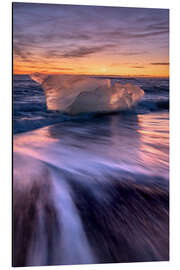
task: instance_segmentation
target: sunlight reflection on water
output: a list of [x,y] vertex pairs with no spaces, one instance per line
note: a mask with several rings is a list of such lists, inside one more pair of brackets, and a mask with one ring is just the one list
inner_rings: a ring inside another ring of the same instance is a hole
[[[13,226],[14,234],[14,264],[18,266],[31,265],[46,265],[117,262],[138,261],[168,260],[168,234],[169,230],[168,223],[168,207],[169,203],[168,190],[168,133],[168,112],[141,115],[129,114],[120,114],[105,116],[85,121],[65,122],[14,136],[14,152],[13,209],[14,221]],[[23,247],[26,240],[26,248]]]
[[76,170],[83,167],[84,171],[90,170],[95,173],[95,169],[97,165],[103,174],[103,165],[113,168],[116,167],[135,173],[143,172],[152,175],[159,175],[168,178],[169,150],[169,138],[168,113],[165,112],[140,115],[132,115],[128,114],[120,115],[114,115],[81,122],[62,123],[47,127],[34,131],[15,136],[14,145],[14,149],[28,155],[32,155],[35,157],[55,165],[59,167],[64,166],[68,169],[75,168]]

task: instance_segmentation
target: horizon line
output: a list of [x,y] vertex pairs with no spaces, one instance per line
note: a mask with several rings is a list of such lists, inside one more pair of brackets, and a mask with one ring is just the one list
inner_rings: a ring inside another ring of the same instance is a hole
[[38,72],[34,72],[32,73],[12,73],[12,75],[30,75],[36,73],[51,75],[70,75],[79,76],[77,75],[84,76],[90,76],[107,77],[121,77],[125,78],[125,77],[129,78],[136,77],[153,78],[168,78],[169,80],[170,76],[164,76],[160,75],[162,76],[154,75],[131,75],[109,74],[86,74],[80,73],[76,74],[68,73],[50,73]]

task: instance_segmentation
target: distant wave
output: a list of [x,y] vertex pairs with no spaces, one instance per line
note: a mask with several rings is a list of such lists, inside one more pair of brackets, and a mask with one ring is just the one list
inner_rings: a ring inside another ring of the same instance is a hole
[[[13,119],[14,125],[13,130],[14,134],[28,131],[43,127],[61,122],[68,121],[74,121],[92,119],[98,117],[105,117],[108,113],[108,115],[113,114],[119,112],[108,112],[102,113],[95,112],[87,113],[83,113],[75,115],[70,115],[62,113],[60,113],[57,111],[53,111],[47,110],[44,108],[40,110],[39,108],[32,110],[29,112],[27,112],[28,108],[20,110],[14,111],[14,121]],[[139,102],[138,106],[131,110],[123,112],[121,113],[130,114],[145,113],[161,111],[168,110],[169,108],[169,99],[165,100],[143,100]],[[25,113],[27,117],[24,116]]]
[[135,109],[141,113],[149,112],[153,111],[157,111],[168,110],[169,108],[169,99],[163,99],[165,100],[161,99],[163,100],[159,99],[161,100],[143,100],[139,103],[137,108]]
[[136,104],[144,95],[144,91],[138,86],[134,85],[130,83],[122,84],[120,82],[116,82],[112,83],[110,79],[100,79],[87,77],[83,76],[67,75],[48,75],[36,73],[30,75],[32,79],[40,84],[41,84],[46,96],[46,102],[48,110],[54,110],[64,112],[73,115],[81,113],[98,112],[110,112],[117,111],[126,110],[130,108]]

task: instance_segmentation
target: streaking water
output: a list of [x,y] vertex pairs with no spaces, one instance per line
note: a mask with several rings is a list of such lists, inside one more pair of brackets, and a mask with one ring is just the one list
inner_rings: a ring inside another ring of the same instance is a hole
[[[61,166],[67,170],[89,172],[93,174],[98,174],[101,167],[105,166],[105,168],[114,169],[118,168],[135,173],[145,173],[149,175],[158,175],[168,179],[168,112],[164,111],[156,113],[135,115],[127,114],[121,114],[99,117],[94,119],[82,120],[64,122],[56,125],[48,126],[38,130],[15,136],[14,149],[35,157],[56,166]],[[79,167],[81,163],[81,170]]]
[[[167,108],[168,98],[167,81],[149,80],[142,79],[136,82],[145,90],[145,96],[138,106],[131,111],[110,115],[86,115],[86,117],[70,117],[46,110],[44,94],[37,84],[23,77],[23,82],[16,82],[14,103],[15,115],[14,128],[16,133],[34,129],[37,121],[39,125],[45,127],[24,133],[14,135],[14,146],[13,219],[14,244],[13,261],[14,266],[35,265],[48,265],[94,263],[168,260],[169,256],[168,237],[168,184],[169,175],[168,140],[169,134],[168,130],[169,114]],[[31,103],[35,108],[30,113]],[[27,117],[26,122],[22,117]]]
[[[83,229],[83,225],[78,212],[71,196],[71,191],[69,187],[66,183],[66,181],[59,183],[59,175],[53,174],[53,178],[55,182],[55,190],[56,200],[60,214],[59,218],[61,218],[61,242],[59,247],[61,251],[60,261],[56,260],[56,264],[73,264],[92,263],[96,263],[96,261],[92,251],[89,245],[87,238]],[[57,259],[59,254],[57,253]]]

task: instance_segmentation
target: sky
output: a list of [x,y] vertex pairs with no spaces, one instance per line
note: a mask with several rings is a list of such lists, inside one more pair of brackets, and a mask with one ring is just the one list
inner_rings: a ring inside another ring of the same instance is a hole
[[27,3],[13,3],[13,74],[29,74],[35,72],[55,74],[80,74],[130,76],[148,76],[169,77],[169,10],[163,9],[128,8],[114,7],[67,5]]

